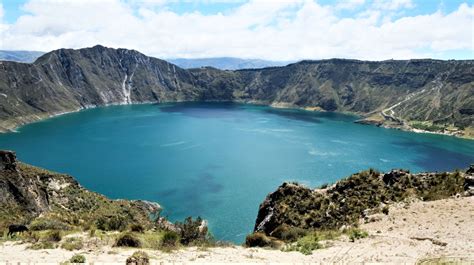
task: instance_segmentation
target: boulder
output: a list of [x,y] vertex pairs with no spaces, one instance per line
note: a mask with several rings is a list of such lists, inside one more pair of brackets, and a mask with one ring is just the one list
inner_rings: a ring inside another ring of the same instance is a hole
[[0,170],[10,170],[15,171],[17,170],[16,165],[16,156],[15,152],[7,150],[0,150]]
[[474,164],[471,164],[469,168],[466,172],[466,174],[474,176]]
[[404,170],[400,169],[394,169],[389,172],[383,175],[382,179],[385,184],[390,186],[397,182],[398,182],[401,177],[406,175],[409,174],[409,171]]

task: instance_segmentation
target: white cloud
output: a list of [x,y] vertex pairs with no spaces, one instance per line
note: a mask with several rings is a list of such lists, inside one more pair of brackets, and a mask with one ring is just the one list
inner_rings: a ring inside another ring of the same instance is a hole
[[379,9],[386,10],[396,10],[404,8],[411,8],[415,7],[415,6],[412,1],[413,0],[375,0],[373,4],[374,7]]
[[338,16],[337,6],[326,6],[310,0],[286,1],[251,1],[227,12],[207,15],[197,12],[178,14],[169,10],[164,2],[152,2],[160,6],[113,0],[85,1],[31,0],[23,7],[27,14],[22,16],[14,23],[4,28],[0,43],[0,49],[19,49],[48,51],[59,48],[79,48],[100,44],[112,47],[119,47],[135,49],[150,55],[163,58],[184,57],[194,58],[199,57],[230,56],[246,58],[259,58],[279,60],[340,57],[366,59],[414,58],[436,56],[441,52],[460,49],[469,49],[474,52],[472,25],[474,17],[474,5],[462,4],[456,11],[446,14],[439,12],[420,16],[404,17],[393,20],[384,18],[388,13],[383,8],[391,9],[409,8],[411,1],[375,1],[380,5],[357,14],[350,18]]
[[364,5],[365,1],[366,0],[341,0],[337,3],[336,8],[337,9],[347,9],[351,10],[361,6]]

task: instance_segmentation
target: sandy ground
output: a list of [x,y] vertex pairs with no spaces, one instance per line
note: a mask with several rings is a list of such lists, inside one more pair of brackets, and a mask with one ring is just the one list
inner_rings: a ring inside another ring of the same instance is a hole
[[[398,263],[412,264],[422,260],[441,258],[459,262],[463,264],[474,264],[474,196],[429,202],[414,202],[409,205],[399,204],[391,207],[388,215],[378,214],[370,217],[371,221],[360,226],[369,233],[369,237],[351,243],[346,237],[332,242],[333,246],[323,249],[314,251],[312,255],[307,256],[297,252],[283,252],[278,250],[262,249],[257,248],[249,249],[238,246],[232,247],[203,249],[193,248],[187,248],[170,253],[166,253],[155,250],[145,250],[152,259],[152,264],[169,263],[319,263],[340,263],[344,264],[365,263]],[[95,249],[86,249],[78,251],[67,251],[62,249],[42,250],[28,250],[26,244],[18,244],[14,242],[5,242],[0,247],[0,264],[25,263],[59,263],[67,260],[76,253],[84,254],[88,262],[98,264],[125,263],[126,258],[132,254],[136,249],[113,248],[108,246]]]

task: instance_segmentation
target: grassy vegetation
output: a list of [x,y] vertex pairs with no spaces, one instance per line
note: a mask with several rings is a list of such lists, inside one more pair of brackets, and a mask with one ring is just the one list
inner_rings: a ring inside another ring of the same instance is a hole
[[283,251],[298,251],[302,253],[303,254],[308,255],[312,254],[313,249],[314,250],[323,248],[323,246],[320,242],[321,239],[315,234],[312,233],[310,234],[298,239],[295,243],[291,244],[288,245],[283,248]]
[[301,254],[310,255],[315,250],[327,247],[329,241],[337,239],[344,235],[348,237],[351,242],[354,242],[359,239],[364,238],[368,236],[368,232],[355,228],[342,231],[336,230],[322,230],[306,231],[305,235],[287,243],[282,249],[282,251],[297,251],[303,253]]
[[82,255],[78,254],[73,255],[69,261],[71,263],[84,263],[86,262],[86,258]]
[[431,132],[443,131],[447,126],[433,124],[432,122],[422,121],[413,121],[409,123],[412,128],[427,131],[433,131]]
[[83,241],[81,238],[75,237],[69,237],[71,238],[66,238],[64,242],[61,244],[61,248],[71,251],[75,250],[79,250],[83,248]]
[[348,230],[348,232],[350,241],[353,242],[355,242],[357,240],[368,237],[368,233],[365,231],[355,228]]

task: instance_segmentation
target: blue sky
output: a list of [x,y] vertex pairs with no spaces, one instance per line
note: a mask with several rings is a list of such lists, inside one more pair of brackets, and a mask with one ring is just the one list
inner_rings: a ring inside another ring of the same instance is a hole
[[474,0],[306,0],[284,1],[199,0],[194,1],[152,0],[63,0],[1,0],[0,21],[0,49],[22,49],[47,51],[61,47],[72,48],[88,47],[95,44],[136,49],[153,56],[168,58],[185,57],[189,58],[223,56],[271,59],[277,60],[316,59],[338,57],[379,60],[383,59],[430,58],[451,59],[472,59],[474,51]]
[[[204,14],[209,14],[224,13],[229,11],[248,1],[242,0],[238,0],[234,1],[173,1],[165,5],[169,10],[180,14],[198,11]],[[409,16],[432,13],[440,10],[446,14],[455,10],[463,3],[473,3],[473,1],[459,0],[414,0],[413,2],[416,8],[408,9],[403,14]],[[4,11],[4,19],[9,23],[13,23],[21,15],[26,13],[21,7],[29,0],[2,0]],[[318,3],[325,5],[334,5],[340,1],[328,0],[319,0]],[[344,11],[345,15],[350,17],[358,9],[353,11]],[[366,1],[368,2],[358,8],[360,9],[366,8],[370,1]],[[137,1],[140,2],[147,2],[145,1]],[[128,3],[134,3],[129,1],[128,1]]]

